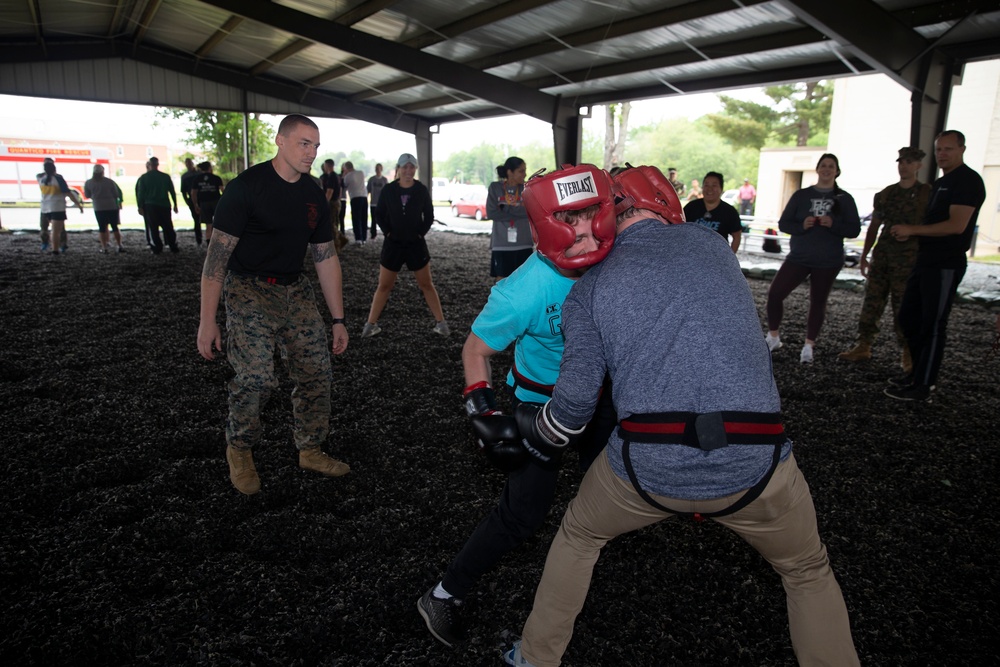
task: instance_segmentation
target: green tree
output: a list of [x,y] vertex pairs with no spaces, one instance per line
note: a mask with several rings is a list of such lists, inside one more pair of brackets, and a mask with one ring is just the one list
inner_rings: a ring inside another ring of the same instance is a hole
[[[244,163],[243,146],[243,116],[237,112],[172,108],[158,108],[155,114],[161,118],[171,118],[187,122],[187,139],[191,144],[200,148],[213,165],[215,174],[228,181],[250,166]],[[250,114],[248,121],[249,133],[249,159],[251,165],[272,158],[276,150],[273,141],[275,131],[270,124],[260,119],[260,114]]]
[[787,145],[793,137],[795,146],[820,145],[812,141],[822,133],[824,137],[828,132],[832,108],[833,86],[822,81],[816,81],[767,87],[763,90],[774,102],[780,114],[780,123],[774,129],[777,136],[783,138]]
[[793,145],[824,145],[828,134],[832,106],[833,86],[823,81],[814,81],[763,88],[763,92],[774,101],[774,105],[764,105],[723,95],[718,96],[724,107],[721,113],[707,115],[709,126],[719,135],[724,138],[735,148],[752,148],[758,150],[766,145],[778,146]]
[[630,131],[624,159],[634,165],[648,164],[658,166],[665,172],[668,167],[676,167],[679,172],[679,178],[687,184],[693,179],[701,180],[707,171],[716,171],[723,175],[725,188],[737,187],[744,177],[755,179],[759,162],[759,150],[749,147],[735,148],[725,139],[716,133],[707,117],[703,116],[693,121],[683,118],[665,119],[653,124],[638,127]]

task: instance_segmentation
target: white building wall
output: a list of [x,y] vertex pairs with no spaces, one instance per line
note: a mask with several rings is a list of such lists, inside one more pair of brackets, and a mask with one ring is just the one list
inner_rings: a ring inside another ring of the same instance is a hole
[[[899,178],[895,163],[899,148],[908,146],[911,120],[910,92],[884,75],[866,75],[839,79],[834,82],[834,94],[828,145],[829,152],[838,156],[842,172],[837,184],[853,196],[861,216],[871,212],[874,195],[889,184],[897,182]],[[933,147],[920,147],[930,153]]]
[[955,87],[950,107],[947,128],[960,130],[966,137],[965,163],[981,174],[986,185],[986,199],[978,218],[979,231],[974,250],[976,255],[997,254],[1000,249],[1000,158],[1000,60],[966,64],[961,85]]

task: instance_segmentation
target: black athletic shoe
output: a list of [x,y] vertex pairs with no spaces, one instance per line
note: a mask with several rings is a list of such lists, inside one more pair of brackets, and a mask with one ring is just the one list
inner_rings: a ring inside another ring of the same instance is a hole
[[911,385],[907,387],[889,387],[884,390],[884,394],[889,397],[897,400],[906,401],[916,401],[920,402],[929,400],[931,392],[931,388],[926,386],[918,385]]
[[466,636],[460,613],[462,601],[456,598],[441,599],[433,596],[434,586],[417,601],[417,608],[432,635],[447,646],[451,647],[456,643],[464,640]]
[[907,374],[890,377],[887,382],[891,387],[904,388],[913,385],[913,376],[912,372]]
[[[888,383],[891,387],[899,389],[903,388],[907,388],[915,385],[913,374],[911,373],[889,378]],[[936,385],[930,385],[928,390],[932,392],[936,390]]]

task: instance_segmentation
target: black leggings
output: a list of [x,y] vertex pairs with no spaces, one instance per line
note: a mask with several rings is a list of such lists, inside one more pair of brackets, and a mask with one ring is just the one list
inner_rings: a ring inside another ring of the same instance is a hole
[[809,309],[807,318],[806,339],[816,341],[825,317],[827,299],[841,267],[831,268],[812,268],[785,261],[773,279],[768,292],[766,311],[769,331],[779,330],[783,316],[783,300],[808,277],[810,281]]
[[914,269],[907,281],[899,313],[899,325],[908,344],[913,360],[913,376],[915,384],[926,386],[934,385],[942,362],[946,340],[946,327],[958,287],[966,271],[966,267],[948,269],[919,267]]

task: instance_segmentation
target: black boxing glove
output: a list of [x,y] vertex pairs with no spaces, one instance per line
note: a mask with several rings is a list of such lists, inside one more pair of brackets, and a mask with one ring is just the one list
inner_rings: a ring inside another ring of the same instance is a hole
[[566,447],[576,442],[584,431],[586,425],[576,430],[571,429],[561,424],[551,415],[551,400],[544,404],[522,402],[518,405],[515,411],[516,422],[522,437],[522,443],[528,454],[535,458],[538,463],[546,467],[557,467]]
[[515,417],[498,413],[486,415],[473,415],[471,419],[472,427],[480,449],[487,461],[497,468],[505,472],[511,472],[523,466],[528,461],[528,454],[523,446]]
[[463,392],[463,398],[466,414],[471,417],[475,415],[481,415],[500,414],[496,400],[496,396],[494,391],[488,382],[482,381],[473,384],[465,388]]

